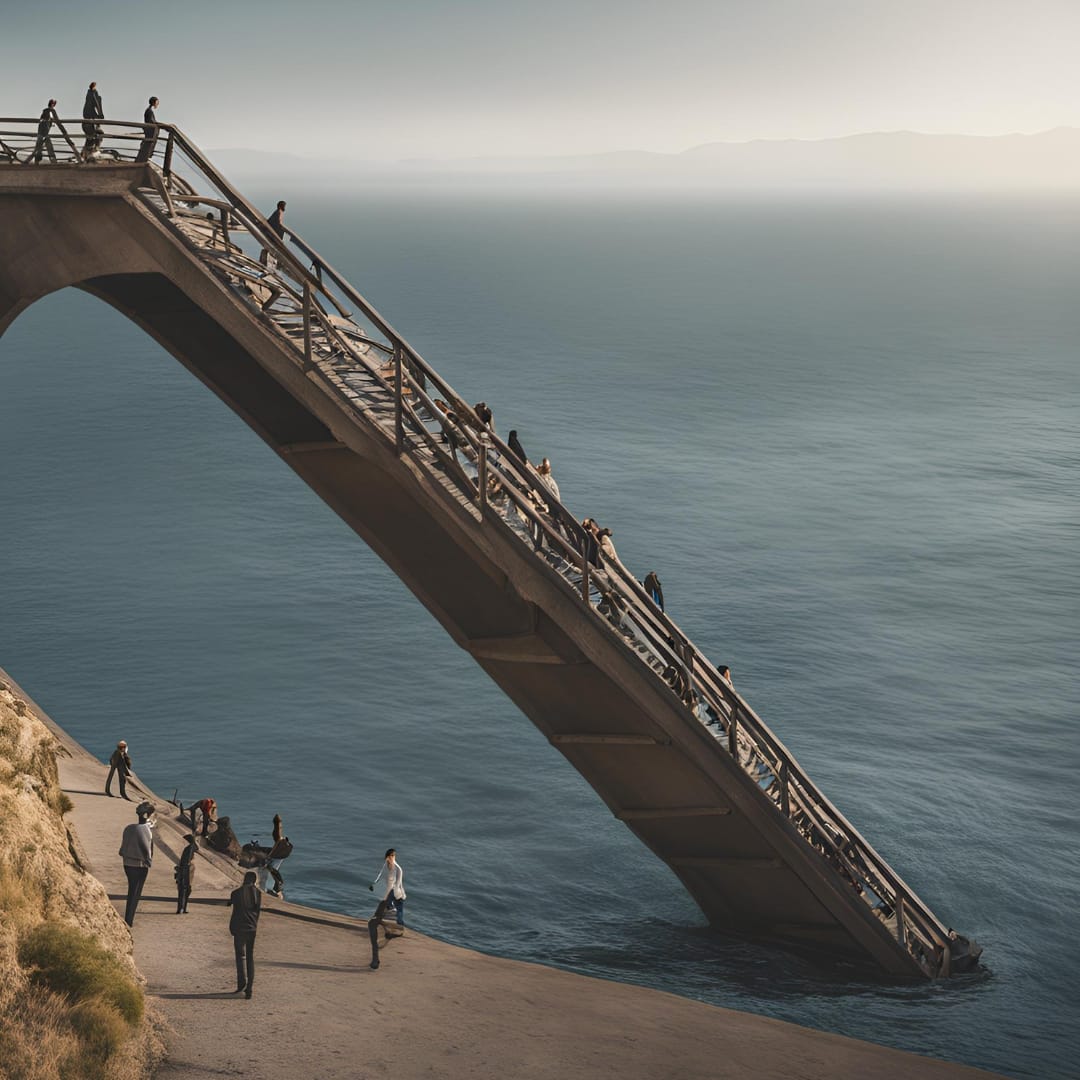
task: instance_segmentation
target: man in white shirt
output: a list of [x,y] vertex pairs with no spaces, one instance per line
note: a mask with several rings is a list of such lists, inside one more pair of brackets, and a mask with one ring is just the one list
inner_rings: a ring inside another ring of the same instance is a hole
[[403,869],[396,859],[396,852],[393,847],[386,851],[384,864],[376,878],[369,887],[369,891],[374,891],[374,885],[385,876],[385,890],[383,900],[395,909],[397,925],[404,928],[403,907],[406,895],[403,885]]

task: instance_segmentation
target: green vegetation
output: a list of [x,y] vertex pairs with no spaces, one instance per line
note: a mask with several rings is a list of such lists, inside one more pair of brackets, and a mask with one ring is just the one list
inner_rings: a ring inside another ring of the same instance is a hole
[[49,921],[38,925],[19,942],[18,961],[29,973],[31,983],[41,985],[66,997],[75,1004],[90,1003],[112,1010],[131,1026],[137,1025],[143,1015],[143,993],[116,958],[100,946],[93,937],[71,926]]

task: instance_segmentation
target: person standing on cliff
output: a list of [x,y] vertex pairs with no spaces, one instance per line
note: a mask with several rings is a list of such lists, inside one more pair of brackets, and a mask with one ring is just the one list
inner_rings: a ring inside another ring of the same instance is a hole
[[247,999],[252,998],[254,971],[254,959],[253,954],[258,922],[261,911],[261,894],[256,886],[257,876],[253,870],[245,874],[243,885],[231,893],[228,905],[233,909],[229,926],[233,938],[237,977],[236,993],[244,992]]
[[125,827],[119,852],[122,859],[128,886],[125,911],[125,921],[129,927],[133,926],[134,917],[153,858],[154,846],[152,818],[156,809],[151,802],[141,802],[136,809],[138,821]]
[[374,887],[385,874],[385,890],[383,899],[385,903],[395,909],[397,925],[404,928],[403,907],[406,895],[403,885],[403,867],[396,861],[396,851],[393,847],[386,851],[384,865],[369,887],[369,891],[374,891]]
[[85,139],[82,155],[84,160],[88,160],[101,144],[103,130],[101,126],[90,121],[104,118],[101,94],[97,90],[97,82],[90,82],[84,103],[83,114],[84,121],[82,125]]
[[177,888],[177,914],[188,914],[188,901],[191,894],[194,875],[194,857],[197,851],[197,839],[195,833],[184,835],[187,845],[182,853],[174,872]]
[[114,774],[118,777],[120,797],[124,799],[129,799],[126,793],[127,780],[132,771],[132,763],[127,751],[127,742],[121,739],[109,760],[110,768],[105,787],[105,794],[112,798],[111,785]]

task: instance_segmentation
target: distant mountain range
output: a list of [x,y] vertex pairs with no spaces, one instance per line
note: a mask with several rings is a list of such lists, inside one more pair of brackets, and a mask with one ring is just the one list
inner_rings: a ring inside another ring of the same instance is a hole
[[709,143],[675,154],[629,151],[555,157],[487,157],[390,161],[329,160],[240,149],[220,149],[212,154],[224,170],[240,176],[324,178],[331,181],[403,177],[472,180],[503,178],[565,183],[615,183],[628,186],[681,186],[742,189],[1023,189],[1080,187],[1080,128],[1062,127],[1038,133],[994,136],[881,132],[818,140],[760,140],[738,143]]

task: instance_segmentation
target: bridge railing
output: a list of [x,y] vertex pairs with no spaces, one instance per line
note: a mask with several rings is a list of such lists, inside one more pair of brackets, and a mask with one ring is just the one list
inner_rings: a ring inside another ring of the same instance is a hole
[[[315,343],[367,370],[393,399],[393,421],[388,435],[399,454],[408,453],[447,475],[484,520],[498,525],[532,550],[574,590],[590,613],[639,654],[754,781],[765,798],[851,886],[930,975],[948,970],[949,931],[820,791],[781,742],[620,561],[601,552],[597,535],[572,515],[531,466],[522,461],[363,295],[291,227],[278,234],[259,210],[249,203],[177,127],[164,124],[54,119],[45,137],[39,133],[39,119],[0,119],[0,165],[45,164],[92,166],[98,163],[149,161],[149,179],[167,218],[197,219],[209,233],[208,250],[228,259],[228,272],[270,297],[262,306],[280,325],[292,316],[303,335],[297,345],[303,367],[339,393],[317,360]],[[386,357],[383,365],[371,365],[366,349]],[[244,248],[246,242],[260,248],[260,258]]]

